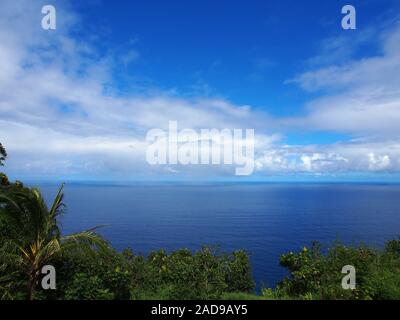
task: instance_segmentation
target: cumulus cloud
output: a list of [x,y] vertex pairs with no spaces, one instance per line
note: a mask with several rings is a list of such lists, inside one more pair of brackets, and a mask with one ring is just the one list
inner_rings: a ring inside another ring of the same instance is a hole
[[398,172],[400,167],[400,141],[373,142],[359,141],[352,141],[354,142],[340,143],[328,145],[288,146],[284,146],[267,151],[261,156],[257,158],[256,163],[257,169],[261,171],[282,172],[301,172],[305,173],[314,172],[318,173],[357,172]]
[[[310,91],[320,91],[326,93],[320,98],[307,104],[308,114],[305,118],[294,119],[293,122],[319,130],[329,130],[359,135],[391,136],[400,134],[400,88],[400,22],[379,36],[379,43],[380,53],[375,56],[354,60],[347,60],[346,63],[328,65],[318,69],[308,71],[296,77],[293,81],[298,84],[304,89]],[[332,92],[336,94],[327,94]]]
[[[307,103],[307,116],[294,118],[275,118],[248,105],[237,105],[223,99],[208,97],[185,98],[161,92],[145,95],[133,92],[128,96],[119,96],[114,89],[113,68],[118,59],[126,65],[139,59],[140,52],[129,47],[126,52],[115,57],[112,50],[105,53],[97,49],[96,37],[78,40],[72,35],[80,25],[79,17],[62,2],[56,2],[59,20],[56,31],[48,32],[40,28],[42,2],[22,1],[2,1],[0,5],[0,140],[8,149],[10,155],[6,170],[16,176],[62,178],[110,178],[133,179],[138,177],[187,174],[194,176],[232,175],[235,170],[222,167],[151,167],[145,162],[146,132],[152,128],[167,129],[170,120],[177,120],[180,128],[231,128],[254,128],[256,133],[255,142],[256,174],[299,172],[352,172],[356,171],[395,172],[400,170],[400,141],[392,139],[399,136],[400,104],[400,28],[387,29],[380,39],[381,53],[377,56],[351,61],[346,64],[335,64],[319,56],[315,59],[317,68],[299,75],[292,81],[304,89],[336,92]],[[321,130],[347,133],[364,139],[325,145],[285,145],[284,140],[285,130]]]
[[[78,19],[61,3],[57,5],[58,17],[62,17],[56,31],[52,33],[40,29],[40,4],[22,0],[17,6],[8,0],[0,5],[1,24],[0,41],[0,134],[2,142],[7,146],[10,156],[8,170],[17,174],[36,176],[68,175],[99,176],[121,174],[128,178],[146,170],[152,171],[145,163],[146,131],[152,128],[166,128],[170,120],[177,120],[181,128],[242,128],[245,123],[260,127],[265,124],[263,116],[251,111],[250,106],[238,106],[222,99],[202,98],[185,99],[164,94],[142,96],[134,93],[130,96],[121,97],[106,89],[113,85],[112,72],[114,56],[99,54],[94,43],[76,41],[70,32]],[[121,58],[124,63],[129,63],[138,57],[138,53],[129,49]],[[18,28],[5,28],[11,25]]]

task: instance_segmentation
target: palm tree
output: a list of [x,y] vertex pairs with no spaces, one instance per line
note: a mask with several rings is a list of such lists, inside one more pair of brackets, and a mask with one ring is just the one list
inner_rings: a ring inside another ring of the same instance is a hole
[[3,225],[7,226],[6,234],[6,238],[10,239],[19,253],[21,258],[21,262],[27,275],[27,293],[29,301],[34,299],[35,287],[40,275],[41,268],[49,262],[52,257],[72,246],[78,246],[82,249],[92,251],[100,248],[103,249],[107,248],[106,242],[95,232],[95,228],[82,232],[63,237],[60,230],[59,223],[59,218],[64,212],[65,206],[63,202],[64,195],[63,190],[64,185],[61,185],[51,207],[47,206],[39,188],[28,188],[13,185],[10,187],[0,189],[0,217],[3,221]]

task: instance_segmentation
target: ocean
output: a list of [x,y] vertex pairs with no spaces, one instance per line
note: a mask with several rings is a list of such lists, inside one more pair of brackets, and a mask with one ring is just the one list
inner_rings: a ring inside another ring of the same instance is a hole
[[[181,248],[198,249],[203,245],[216,245],[226,252],[236,249],[246,249],[251,255],[254,277],[258,286],[273,286],[287,274],[286,270],[279,266],[279,258],[281,254],[302,249],[306,245],[310,245],[312,241],[318,241],[325,245],[338,241],[348,244],[357,244],[362,242],[381,248],[384,242],[400,235],[400,185],[375,184],[269,184],[166,185],[153,186],[149,185],[127,186],[69,184],[65,186],[65,202],[68,210],[62,221],[62,229],[66,234],[87,229],[100,224],[108,225],[100,230],[118,251],[130,246],[136,253],[146,254],[150,251],[162,248],[169,250]],[[41,185],[45,197],[49,200],[56,194],[57,185]]]

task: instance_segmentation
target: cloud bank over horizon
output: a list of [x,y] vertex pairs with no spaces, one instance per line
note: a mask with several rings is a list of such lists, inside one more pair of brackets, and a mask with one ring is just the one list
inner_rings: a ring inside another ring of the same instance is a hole
[[[397,17],[382,28],[372,27],[360,35],[361,39],[350,43],[339,37],[329,39],[330,48],[324,47],[305,63],[305,69],[282,84],[282,90],[289,86],[296,86],[314,96],[298,107],[303,111],[294,115],[277,115],[265,108],[254,107],[251,101],[247,104],[238,104],[220,95],[184,95],[175,90],[143,85],[145,89],[121,92],[117,78],[124,72],[125,66],[145,57],[133,41],[118,48],[108,47],[105,51],[99,34],[86,34],[82,17],[64,2],[56,2],[57,14],[57,31],[47,32],[40,28],[40,2],[7,0],[0,3],[0,140],[10,153],[4,171],[17,178],[118,180],[153,179],[216,179],[233,176],[234,168],[223,166],[150,166],[145,159],[147,131],[153,128],[167,129],[169,120],[177,121],[180,128],[255,129],[255,177],[266,180],[270,176],[328,175],[381,174],[396,176],[400,171],[400,21]],[[325,132],[343,135],[338,141],[318,143],[289,143],[285,137],[307,134],[317,136]],[[369,56],[355,57],[350,54],[366,41],[373,44],[378,50]]]

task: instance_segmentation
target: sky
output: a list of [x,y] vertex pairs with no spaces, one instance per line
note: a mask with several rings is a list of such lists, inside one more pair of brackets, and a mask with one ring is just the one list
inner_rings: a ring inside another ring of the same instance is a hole
[[[0,141],[7,149],[9,156],[3,169],[11,178],[24,180],[105,181],[226,181],[377,181],[400,182],[400,2],[395,0],[333,1],[293,0],[265,1],[185,1],[181,0],[119,1],[98,0],[78,1],[3,0],[0,4]],[[146,160],[146,133],[153,128],[168,128],[169,121],[177,121],[180,128],[231,128],[255,129],[255,171],[247,177],[235,176],[233,167],[225,165],[150,165]],[[347,3],[356,8],[357,26],[356,30],[343,30],[341,9]],[[49,4],[56,8],[56,30],[44,30],[41,25],[43,6]]]

